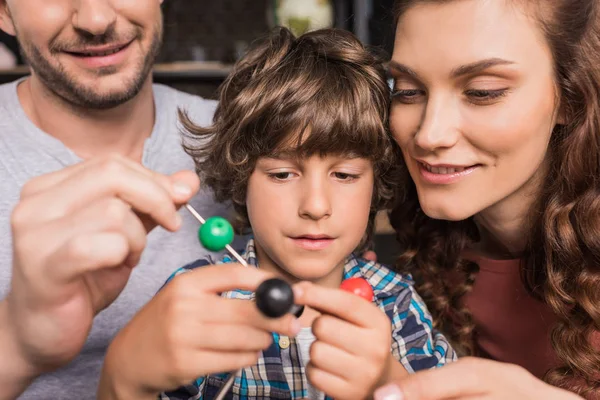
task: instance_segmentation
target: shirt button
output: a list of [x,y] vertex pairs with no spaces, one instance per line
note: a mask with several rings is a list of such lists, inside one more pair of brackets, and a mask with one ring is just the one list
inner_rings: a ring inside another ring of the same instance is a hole
[[280,336],[278,344],[281,349],[287,349],[290,345],[290,339],[286,336]]

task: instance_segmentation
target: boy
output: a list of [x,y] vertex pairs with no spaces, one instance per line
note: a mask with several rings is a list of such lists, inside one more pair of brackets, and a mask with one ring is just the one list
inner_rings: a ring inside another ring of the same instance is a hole
[[[207,128],[196,127],[185,115],[181,116],[188,137],[185,148],[194,158],[203,183],[213,190],[218,201],[231,201],[237,213],[237,228],[242,231],[249,229],[252,235],[243,254],[249,265],[295,284],[296,302],[307,306],[299,321],[301,327],[295,338],[275,333],[253,365],[243,369],[232,389],[232,397],[238,399],[282,398],[293,399],[354,399],[371,397],[376,387],[409,372],[440,366],[455,359],[455,354],[443,336],[432,330],[430,316],[422,301],[414,291],[410,277],[403,277],[378,264],[355,257],[370,243],[376,213],[387,206],[392,197],[397,150],[386,127],[389,93],[383,66],[350,33],[334,30],[315,31],[296,38],[287,30],[279,29],[265,42],[251,50],[237,65],[223,86],[213,125]],[[161,395],[161,399],[212,399],[229,375],[228,371],[191,356],[188,362],[203,364],[201,370],[222,372],[201,377],[191,384]],[[214,327],[211,338],[203,340],[228,357],[240,344],[227,348],[218,338],[239,341],[239,336],[259,334],[248,329],[237,331]],[[375,295],[372,304],[338,289],[343,279],[362,277],[372,286]],[[211,260],[198,260],[176,272],[165,290],[183,275],[207,268]],[[254,299],[253,291],[229,290],[220,294],[226,299]],[[225,309],[212,308],[213,314],[226,314]],[[202,336],[212,327],[207,324],[202,327]],[[229,256],[222,263],[234,262]]]

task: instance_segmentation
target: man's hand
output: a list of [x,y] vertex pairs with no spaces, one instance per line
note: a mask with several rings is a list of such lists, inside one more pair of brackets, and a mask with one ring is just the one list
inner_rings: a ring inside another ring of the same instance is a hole
[[[40,374],[65,365],[79,353],[87,338],[94,316],[113,302],[125,287],[133,267],[137,265],[146,243],[146,233],[158,224],[172,232],[179,228],[181,221],[176,208],[186,202],[199,190],[199,180],[192,171],[183,171],[171,176],[160,175],[120,156],[110,156],[87,161],[59,171],[33,179],[23,187],[20,201],[14,209],[11,220],[13,240],[13,274],[8,296],[0,304],[0,338],[5,339],[0,346],[0,397],[9,398],[18,394],[31,379]],[[10,353],[1,351],[10,345]],[[12,354],[8,359],[4,354]]]

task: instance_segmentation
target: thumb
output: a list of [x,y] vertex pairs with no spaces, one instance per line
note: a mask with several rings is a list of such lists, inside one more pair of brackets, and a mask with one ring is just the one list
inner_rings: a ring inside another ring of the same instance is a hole
[[187,202],[199,191],[200,183],[198,176],[192,171],[184,170],[175,173],[169,177],[171,185],[171,192],[174,201],[177,205],[181,205]]
[[257,287],[265,280],[273,277],[273,274],[256,268],[247,267],[234,263],[227,263],[229,264],[213,265],[195,269],[182,275],[194,282],[194,287],[207,293],[217,294],[232,290],[256,291]]
[[374,393],[374,400],[405,400],[404,394],[401,390],[397,385],[392,383],[393,384],[388,384],[377,389]]

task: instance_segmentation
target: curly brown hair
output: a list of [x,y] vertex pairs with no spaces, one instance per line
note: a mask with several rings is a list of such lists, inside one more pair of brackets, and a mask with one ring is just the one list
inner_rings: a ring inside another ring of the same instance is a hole
[[368,50],[350,32],[334,29],[319,30],[305,34],[297,38],[286,28],[277,28],[265,39],[258,42],[236,65],[220,89],[219,103],[212,126],[202,127],[193,124],[185,113],[179,112],[184,129],[184,148],[195,159],[196,170],[204,184],[213,190],[217,201],[231,201],[238,217],[236,227],[239,231],[250,228],[246,206],[246,195],[248,181],[258,158],[291,151],[300,157],[331,154],[365,158],[374,162],[374,191],[368,228],[361,246],[368,244],[372,235],[375,213],[388,205],[394,192],[399,151],[387,127],[390,93],[385,70],[380,59]]
[[[544,378],[547,382],[585,396],[599,391],[600,351],[589,342],[591,334],[600,330],[600,7],[597,0],[559,0],[551,2],[527,2],[532,6],[553,55],[556,86],[565,123],[556,126],[552,134],[548,155],[550,168],[545,175],[538,201],[531,210],[528,221],[529,231],[528,244],[521,268],[522,279],[531,294],[545,301],[552,309],[559,320],[552,333],[552,344],[563,365],[548,372]],[[475,354],[475,327],[468,310],[461,306],[461,297],[471,289],[478,267],[462,257],[466,248],[479,239],[473,219],[455,222],[430,219],[420,210],[415,186],[402,160],[399,200],[390,217],[403,251],[398,263],[399,270],[412,273],[418,282],[418,291],[425,299],[439,328],[466,354]],[[396,22],[404,12],[415,4],[441,0],[396,0]],[[463,275],[463,283],[458,285],[445,278],[458,272]]]

